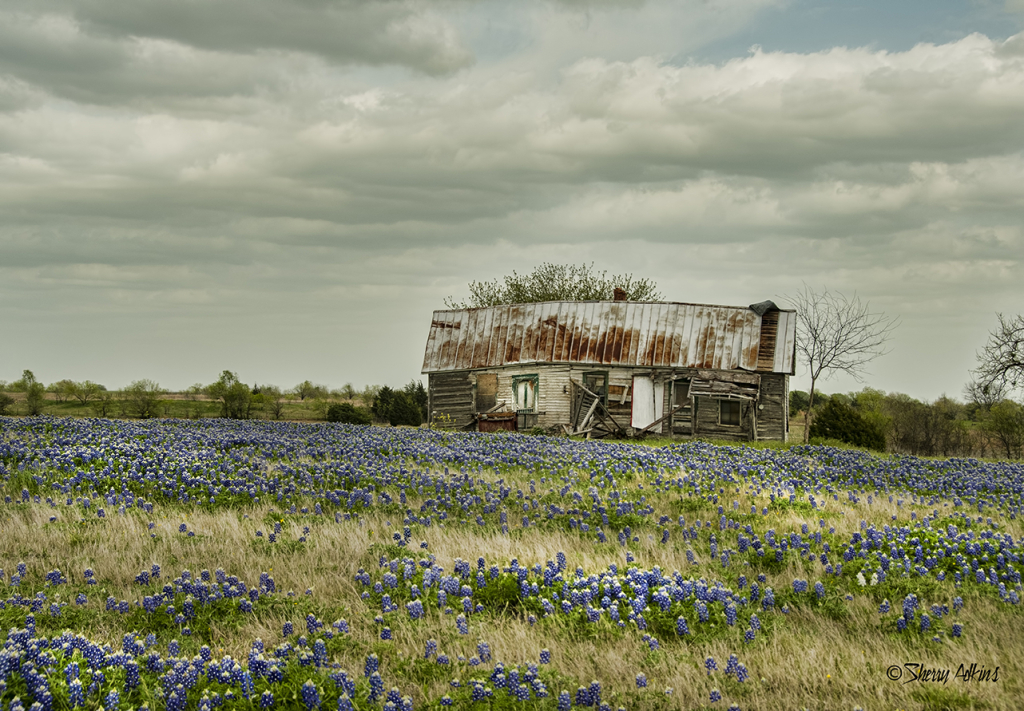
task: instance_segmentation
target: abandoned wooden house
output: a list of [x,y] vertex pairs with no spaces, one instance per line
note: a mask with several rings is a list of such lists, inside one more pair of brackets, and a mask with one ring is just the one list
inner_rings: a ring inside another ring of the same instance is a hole
[[485,431],[543,429],[549,432],[598,436],[654,433],[666,436],[785,441],[788,429],[788,377],[794,373],[796,314],[767,301],[746,307],[623,301],[547,302],[434,312],[421,371],[427,375],[432,426]]

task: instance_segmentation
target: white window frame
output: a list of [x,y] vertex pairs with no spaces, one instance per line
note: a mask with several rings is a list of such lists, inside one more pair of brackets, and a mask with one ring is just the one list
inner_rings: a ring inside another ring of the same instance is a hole
[[[516,412],[531,413],[538,413],[539,385],[539,375],[535,374],[512,376],[512,387],[513,401]],[[520,403],[520,384],[533,382],[533,403]]]

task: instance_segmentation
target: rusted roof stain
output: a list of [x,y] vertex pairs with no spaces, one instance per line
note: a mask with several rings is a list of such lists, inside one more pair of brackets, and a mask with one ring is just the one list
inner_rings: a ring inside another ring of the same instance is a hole
[[[434,311],[421,372],[427,373],[485,368],[532,363],[566,363],[601,366],[692,368],[770,372],[793,374],[794,366],[796,312],[775,310],[760,316],[748,307],[715,306],[683,303],[603,301],[597,302],[546,302],[471,309]],[[762,338],[762,318],[766,324]]]

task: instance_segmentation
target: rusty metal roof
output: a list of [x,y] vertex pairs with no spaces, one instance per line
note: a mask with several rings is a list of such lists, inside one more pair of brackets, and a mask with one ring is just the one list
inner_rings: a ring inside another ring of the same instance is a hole
[[[566,363],[601,366],[688,368],[793,373],[796,312],[772,310],[762,316],[750,308],[679,303],[610,301],[574,302],[559,301],[508,305],[471,309],[434,311],[422,369],[424,373],[466,370],[532,363]],[[762,329],[762,319],[773,322],[776,327]]]

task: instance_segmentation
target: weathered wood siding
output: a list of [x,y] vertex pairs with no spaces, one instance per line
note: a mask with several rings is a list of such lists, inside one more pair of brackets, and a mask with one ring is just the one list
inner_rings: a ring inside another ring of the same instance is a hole
[[786,441],[787,437],[788,409],[788,376],[780,374],[764,374],[761,378],[761,394],[760,403],[763,407],[757,413],[757,440],[777,440]]
[[672,385],[673,391],[669,410],[683,405],[683,408],[672,415],[671,421],[667,423],[663,433],[675,436],[688,436],[692,434],[692,402],[689,395],[689,384],[692,379],[677,379]]
[[497,374],[496,402],[506,402],[499,410],[510,411],[515,410],[515,402],[513,390],[513,379],[519,376],[537,375],[536,410],[539,414],[537,418],[537,427],[549,428],[570,422],[570,404],[568,390],[570,368],[566,366],[534,365],[504,368],[485,372]]
[[739,440],[746,441],[751,441],[753,409],[757,406],[754,401],[740,400],[740,425],[727,425],[719,424],[720,410],[719,400],[705,397],[696,397],[696,409],[697,429],[696,436],[711,439]]
[[[664,405],[658,417],[666,416],[681,403],[686,406],[648,431],[652,434],[685,437],[693,436],[693,413],[686,385],[698,371],[673,371],[678,390],[673,393],[673,373],[658,374],[649,369],[621,368],[599,369],[565,365],[533,364],[448,373],[429,373],[430,408],[436,421],[441,413],[453,419],[456,428],[474,424],[474,413],[482,411],[481,405],[494,403],[499,411],[514,411],[513,379],[519,376],[537,376],[536,425],[546,429],[557,430],[571,420],[570,379],[582,382],[584,372],[608,372],[608,410],[614,420],[624,429],[630,427],[633,375],[655,376],[655,387],[664,389]],[[760,401],[741,400],[741,417],[739,426],[719,424],[719,400],[707,397],[696,397],[696,436],[717,439],[750,440],[756,427],[756,439],[785,441],[788,412],[788,375],[763,373],[761,377]],[[489,390],[494,387],[493,401]]]
[[779,319],[779,311],[770,311],[762,315],[757,366],[757,370],[769,372],[773,369]]
[[476,378],[475,389],[475,412],[487,412],[497,405],[496,395],[497,389],[497,375],[494,373],[479,373],[474,377]]
[[428,377],[428,407],[431,414],[431,426],[462,428],[474,423],[474,395],[473,380],[469,372],[457,372],[455,373],[431,373]]
[[608,412],[620,427],[629,428],[632,410],[632,383],[633,375],[639,371],[629,368],[614,368],[608,370],[609,376]]
[[[455,418],[459,427],[471,421],[475,412],[481,411],[481,404],[492,403],[500,411],[513,411],[515,407],[513,388],[514,379],[520,376],[537,376],[537,425],[546,429],[558,428],[570,422],[571,408],[569,393],[570,379],[581,382],[583,374],[595,369],[538,364],[445,374],[430,373],[431,412],[443,412]],[[633,369],[605,369],[609,374],[609,411],[615,421],[624,428],[628,428],[631,409],[631,392]],[[481,385],[489,391],[491,378],[497,378],[493,396],[486,395],[481,399]]]

